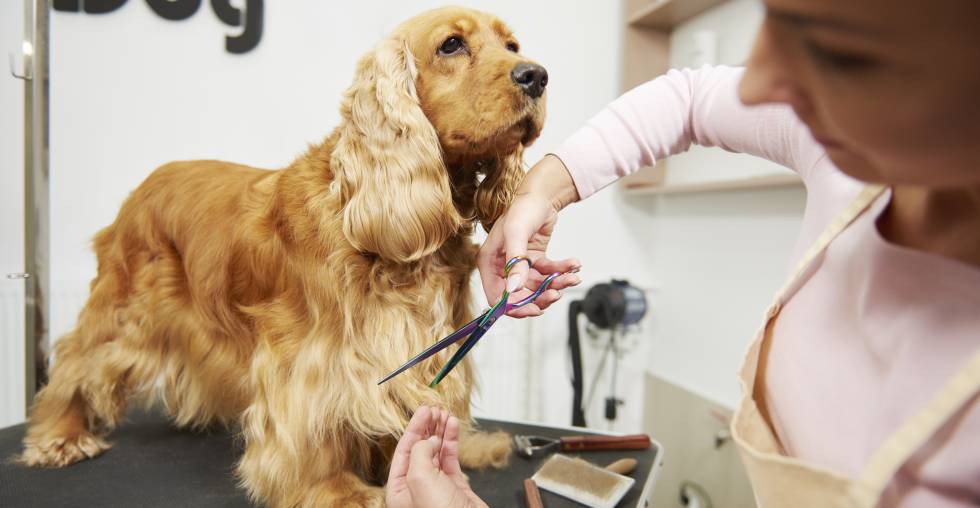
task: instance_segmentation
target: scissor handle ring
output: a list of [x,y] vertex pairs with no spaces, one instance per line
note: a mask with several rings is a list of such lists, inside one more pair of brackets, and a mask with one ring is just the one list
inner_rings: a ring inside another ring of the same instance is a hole
[[506,263],[504,271],[505,277],[509,274],[510,270],[520,261],[524,261],[527,263],[529,270],[533,265],[531,260],[525,256],[516,256],[512,258]]
[[550,285],[553,280],[561,274],[559,273],[552,273],[544,279],[537,289],[531,294],[518,302],[508,305],[509,309],[519,308],[532,302],[538,298]]

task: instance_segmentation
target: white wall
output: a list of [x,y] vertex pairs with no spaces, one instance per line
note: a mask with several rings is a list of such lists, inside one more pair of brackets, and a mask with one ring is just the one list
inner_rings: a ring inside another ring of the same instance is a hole
[[[20,280],[7,280],[5,274],[24,271],[23,157],[24,153],[23,122],[24,100],[24,82],[13,78],[7,71],[5,62],[0,83],[0,174],[0,428],[24,419],[24,282]],[[0,57],[6,58],[8,52],[20,55],[23,36],[23,1],[8,0],[0,3]],[[15,64],[22,67],[22,60],[18,57]]]
[[[744,351],[759,326],[765,310],[785,276],[802,219],[806,191],[801,187],[766,189],[739,192],[668,196],[637,202],[638,210],[651,214],[648,248],[663,289],[657,300],[661,311],[649,365],[653,372],[729,407],[736,405],[740,392],[735,375]],[[762,3],[755,0],[732,0],[701,15],[678,27],[671,35],[671,63],[675,68],[691,63],[693,41],[702,30],[716,33],[715,64],[740,65],[747,59],[764,14]],[[746,175],[789,171],[760,158],[725,152],[716,148],[697,147],[669,162],[668,177],[684,180],[683,172],[700,173],[691,179],[703,178],[706,172],[721,176],[729,172]]]

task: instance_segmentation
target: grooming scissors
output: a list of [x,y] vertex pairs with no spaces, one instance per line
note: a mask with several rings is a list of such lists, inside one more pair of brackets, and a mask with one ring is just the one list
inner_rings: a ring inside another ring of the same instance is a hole
[[[429,386],[434,389],[444,377],[451,371],[483,336],[498,319],[509,311],[522,307],[536,300],[550,285],[554,279],[563,274],[558,272],[548,275],[534,292],[525,298],[515,303],[508,303],[509,293],[505,288],[501,297],[496,304],[456,331],[432,345],[386,376],[378,382],[379,385],[387,381],[467,336],[467,339],[439,372]],[[530,269],[532,262],[524,256],[519,256],[511,259],[505,264],[504,275],[505,281],[513,266],[522,261],[527,263]]]

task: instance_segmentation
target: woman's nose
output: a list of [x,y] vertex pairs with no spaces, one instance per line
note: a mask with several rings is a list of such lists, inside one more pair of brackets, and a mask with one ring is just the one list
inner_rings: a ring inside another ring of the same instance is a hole
[[751,52],[746,64],[746,69],[738,88],[738,94],[741,101],[747,105],[753,105],[769,103],[786,103],[797,109],[803,109],[803,95],[796,82],[792,78],[794,70],[790,68],[785,57],[780,50],[778,44],[769,27],[764,23],[757,36]]

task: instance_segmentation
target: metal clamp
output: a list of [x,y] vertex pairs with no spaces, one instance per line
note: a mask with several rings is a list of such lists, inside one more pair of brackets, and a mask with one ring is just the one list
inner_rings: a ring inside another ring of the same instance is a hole
[[[8,53],[8,59],[9,71],[11,75],[15,78],[20,79],[26,81],[30,81],[32,78],[29,68],[20,74],[17,73],[15,63],[15,59],[13,53]],[[25,51],[29,47],[25,41]]]
[[30,278],[31,275],[28,273],[8,273],[7,275],[6,273],[6,278],[11,280],[22,279],[26,279]]

